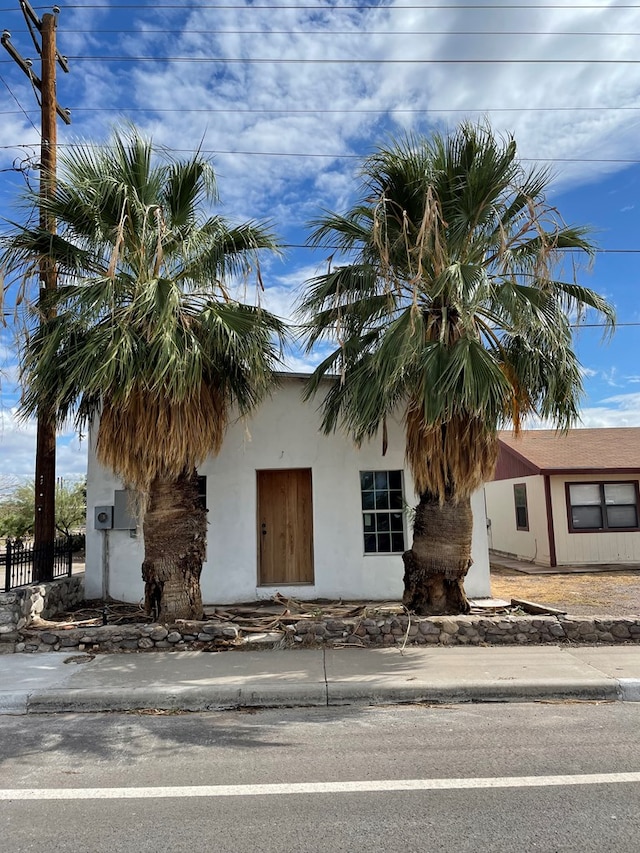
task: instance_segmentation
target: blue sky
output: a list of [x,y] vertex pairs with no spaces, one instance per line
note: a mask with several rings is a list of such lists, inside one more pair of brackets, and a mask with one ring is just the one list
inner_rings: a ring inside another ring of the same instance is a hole
[[[201,147],[213,156],[225,215],[230,219],[269,218],[285,243],[298,247],[306,238],[305,224],[323,209],[344,210],[355,197],[359,159],[394,133],[452,129],[461,119],[487,117],[496,131],[514,132],[521,158],[547,163],[554,172],[550,198],[568,223],[592,225],[601,249],[590,272],[580,273],[580,280],[614,302],[621,323],[640,323],[639,295],[640,77],[637,43],[640,32],[640,7],[618,2],[509,3],[399,2],[314,2],[221,0],[217,3],[107,2],[60,4],[58,49],[69,58],[70,73],[58,75],[58,102],[72,110],[72,126],[58,125],[59,144],[106,140],[110,127],[123,119],[133,120],[157,142],[177,151]],[[613,340],[603,347],[600,329],[581,329],[576,346],[584,369],[586,393],[582,413],[584,426],[640,426],[640,326],[620,326]],[[39,151],[39,113],[30,83],[4,50],[0,53],[0,217],[9,217],[23,177],[10,169],[19,161]],[[0,483],[33,473],[35,425],[16,423],[15,355],[10,327],[0,333],[1,380],[0,397]],[[324,253],[293,248],[264,270],[265,305],[286,318],[303,281],[323,268]],[[11,30],[13,45],[26,57],[37,58],[16,0],[0,0],[0,28]],[[69,429],[59,440],[58,473],[66,478],[84,472],[86,448]],[[303,370],[314,362],[291,354],[290,367]],[[40,15],[52,7],[35,5]]]

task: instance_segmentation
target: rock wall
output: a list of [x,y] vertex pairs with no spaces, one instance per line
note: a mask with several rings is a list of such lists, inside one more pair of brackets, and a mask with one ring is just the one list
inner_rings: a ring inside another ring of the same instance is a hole
[[0,643],[13,643],[18,640],[22,629],[27,628],[38,619],[50,619],[59,613],[77,605],[84,600],[84,575],[74,575],[43,584],[35,584],[13,590],[7,593],[0,593]]
[[44,584],[37,584],[0,594],[0,652],[38,652],[68,650],[100,652],[195,649],[317,646],[323,644],[332,646],[353,645],[367,647],[413,645],[482,645],[560,643],[610,644],[640,642],[640,617],[581,617],[561,615],[474,615],[439,617],[411,617],[404,615],[341,619],[322,618],[302,619],[265,634],[243,632],[241,627],[228,621],[178,621],[172,625],[144,624],[73,627],[68,624],[39,626],[38,621],[52,619],[57,613],[69,610],[84,600],[84,575],[75,575]]
[[563,643],[603,643],[610,644],[640,642],[640,617],[500,616],[474,616],[465,616],[432,618],[400,616],[391,618],[331,619],[304,620],[265,634],[243,633],[240,627],[229,622],[204,621],[200,622],[179,621],[170,625],[117,625],[73,628],[68,627],[38,629],[26,626],[16,632],[15,651],[34,652],[69,650],[100,652],[168,650],[173,649],[221,649],[231,647],[282,647],[354,645],[368,647],[410,645],[477,645]]

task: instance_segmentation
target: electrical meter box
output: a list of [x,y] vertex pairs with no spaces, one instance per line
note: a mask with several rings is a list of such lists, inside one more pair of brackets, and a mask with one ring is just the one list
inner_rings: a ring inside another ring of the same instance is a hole
[[96,506],[94,509],[94,523],[95,529],[102,530],[112,529],[113,525],[113,506]]

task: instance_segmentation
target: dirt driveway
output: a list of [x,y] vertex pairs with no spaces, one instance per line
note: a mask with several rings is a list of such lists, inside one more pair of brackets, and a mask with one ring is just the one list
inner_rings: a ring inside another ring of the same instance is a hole
[[583,574],[552,574],[530,575],[500,566],[492,565],[491,576],[492,596],[504,599],[519,598],[565,610],[571,615],[617,615],[640,615],[640,571],[608,572],[591,572]]

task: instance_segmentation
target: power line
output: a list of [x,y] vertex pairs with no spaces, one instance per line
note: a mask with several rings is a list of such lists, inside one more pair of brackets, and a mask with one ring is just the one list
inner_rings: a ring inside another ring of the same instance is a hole
[[[347,30],[305,30],[297,29],[291,30],[261,29],[257,30],[239,29],[215,29],[211,30],[199,29],[181,29],[179,34],[212,35],[259,35],[263,36],[278,35],[310,35],[317,36],[334,35],[363,36],[375,35],[394,36],[432,35],[441,36],[502,36],[540,36],[635,37],[639,36],[640,32],[588,31],[550,31],[532,30],[528,31],[484,30],[463,31],[435,30],[408,30],[400,31],[351,29]],[[109,34],[132,34],[145,36],[149,34],[167,34],[167,29],[153,29],[145,27],[134,29],[115,28],[111,29],[73,29],[65,28],[65,33],[94,35]]]
[[457,59],[435,58],[424,59],[322,58],[294,57],[290,58],[276,57],[244,58],[169,56],[69,55],[67,58],[76,62],[119,62],[123,63],[138,62],[167,62],[205,64],[318,64],[375,65],[405,65],[409,64],[428,65],[454,65],[471,64],[475,65],[532,64],[551,65],[555,64],[640,65],[640,59],[631,59],[555,58],[551,59],[539,58],[480,58],[476,59],[466,58]]
[[[576,112],[585,111],[590,112],[613,111],[640,111],[640,105],[634,106],[550,107],[525,107],[447,108],[398,108],[392,107],[376,109],[344,108],[312,108],[302,109],[280,108],[239,108],[235,106],[203,108],[181,107],[170,108],[156,107],[73,107],[73,113],[102,112],[112,113],[118,110],[128,113],[206,113],[261,114],[305,115],[324,114],[363,114],[384,116],[388,114],[463,114],[476,113],[481,114],[503,112],[513,113],[532,112]],[[16,110],[0,110],[1,115],[13,115],[21,112]]]
[[[0,74],[0,80],[5,86],[16,103],[20,109],[19,110],[27,119],[36,132],[40,135],[40,131],[33,122],[26,110],[22,106],[20,102],[8,84]],[[15,114],[16,110],[12,112]]]
[[[586,4],[582,5],[566,4],[459,4],[436,3],[411,5],[397,4],[392,7],[381,6],[377,3],[365,4],[335,4],[329,7],[318,4],[253,4],[249,6],[220,3],[197,3],[193,4],[171,3],[154,3],[152,8],[189,10],[202,9],[215,9],[239,11],[274,10],[307,10],[327,12],[340,11],[356,11],[371,10],[375,11],[416,10],[503,10],[580,10],[609,11],[621,9],[639,9],[640,5],[636,4],[617,5],[613,7],[607,4]],[[113,4],[109,3],[88,3],[86,4],[65,4],[64,9],[106,9],[113,11],[135,9],[149,9],[148,4],[140,3]],[[13,9],[0,9],[0,11],[16,11]],[[48,8],[43,6],[34,8]]]
[[[593,250],[595,254],[640,254],[640,249],[603,248],[597,248]],[[307,244],[302,244],[282,243],[282,249],[305,249],[330,250],[341,250],[341,246],[331,246],[313,247]],[[562,249],[558,250],[568,254],[583,254],[582,250],[576,249]]]
[[[329,245],[320,247],[315,247],[305,243],[281,243],[280,247],[285,250],[293,249],[298,250],[306,250],[322,252],[327,251],[341,250],[342,247],[336,245],[334,246]],[[598,255],[614,255],[619,254],[628,255],[640,254],[640,249],[614,248],[597,248],[592,251]],[[562,249],[561,251],[566,254],[582,254],[582,251],[577,249]],[[636,324],[632,323],[629,325],[640,325],[640,321]],[[626,324],[617,324],[621,326]]]
[[[579,329],[586,328],[610,328],[608,324],[602,323],[580,323],[576,324],[570,324],[571,328]],[[623,327],[640,327],[640,322],[623,322],[621,323],[615,323],[615,329]]]
[[[610,328],[609,324],[603,323],[573,323],[569,326],[574,329],[595,328]],[[640,327],[640,321],[638,322],[625,322],[615,323],[615,329],[635,327]],[[306,323],[289,323],[287,324],[290,328],[301,329],[310,328],[312,324]],[[15,312],[14,310],[5,310],[0,312],[0,314],[6,317],[13,317]],[[269,289],[267,286],[267,293]]]
[[[171,152],[192,154],[198,152],[205,155],[214,156],[258,156],[318,158],[361,160],[368,155],[355,153],[340,153],[302,152],[298,151],[292,152],[229,150],[198,148],[176,148],[168,146],[154,146],[155,150],[161,153]],[[519,157],[519,162],[544,163],[589,163],[635,165],[640,163],[640,159],[626,158],[605,158]],[[90,147],[103,148],[104,144],[96,142],[71,142],[67,143],[58,143],[58,148],[85,148]],[[27,144],[1,145],[0,150],[14,148],[28,148]]]

